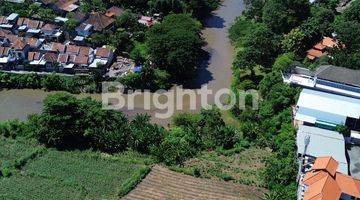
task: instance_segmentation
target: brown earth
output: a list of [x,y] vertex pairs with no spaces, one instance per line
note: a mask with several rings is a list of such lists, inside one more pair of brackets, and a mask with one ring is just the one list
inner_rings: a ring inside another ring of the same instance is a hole
[[222,181],[213,181],[215,180],[197,178],[172,171],[161,166],[156,165],[147,176],[137,187],[126,196],[121,199],[126,200],[197,200],[256,200],[261,199],[266,191],[265,189]]

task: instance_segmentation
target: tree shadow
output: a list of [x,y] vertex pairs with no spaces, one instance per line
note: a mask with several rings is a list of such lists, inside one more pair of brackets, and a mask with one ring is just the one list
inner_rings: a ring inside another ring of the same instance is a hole
[[213,15],[207,19],[204,23],[204,27],[207,28],[219,28],[217,29],[225,28],[225,20],[222,18],[218,16],[214,15]]
[[211,81],[215,79],[214,78],[212,74],[208,69],[209,64],[210,66],[211,52],[208,50],[203,50],[203,58],[200,64],[195,73],[195,78],[191,81],[185,84],[184,83],[184,88],[191,89],[199,89],[203,86],[201,85],[207,84]]

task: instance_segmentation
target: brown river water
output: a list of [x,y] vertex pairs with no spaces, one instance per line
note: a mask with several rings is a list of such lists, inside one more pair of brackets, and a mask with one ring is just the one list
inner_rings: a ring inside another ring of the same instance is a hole
[[[202,64],[198,71],[198,76],[195,82],[191,84],[192,91],[199,88],[205,84],[214,93],[220,89],[225,88],[229,88],[231,83],[232,73],[231,67],[234,56],[234,50],[228,37],[228,30],[236,18],[241,15],[244,8],[242,0],[224,0],[221,7],[212,14],[205,22],[205,27],[202,33],[207,43],[204,48],[209,54],[208,58],[204,59]],[[4,90],[0,91],[0,120],[17,119],[25,120],[29,114],[41,112],[43,106],[42,102],[46,96],[55,92],[46,92],[42,90],[36,90],[24,89],[16,90]],[[155,117],[155,113],[163,113],[167,111],[156,109],[152,103],[149,110],[143,110],[144,101],[142,96],[137,96],[134,102],[135,109],[131,110],[125,109],[120,109],[131,118],[138,113],[147,113],[153,116],[153,121],[160,124],[165,125],[169,124],[170,119],[160,119]],[[180,111],[174,108],[175,113],[184,112],[189,112],[190,108],[189,104],[192,102],[188,96],[183,99],[183,107]],[[101,100],[101,94],[81,94],[80,97],[90,96],[97,100]],[[200,101],[197,97],[196,102],[197,108],[193,112],[200,110]],[[209,103],[212,104],[214,95],[209,95]]]

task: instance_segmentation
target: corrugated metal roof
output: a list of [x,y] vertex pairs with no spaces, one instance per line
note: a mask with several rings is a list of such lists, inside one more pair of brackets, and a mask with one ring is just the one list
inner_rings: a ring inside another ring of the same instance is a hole
[[332,131],[327,130],[315,127],[306,126],[300,125],[297,134],[297,140],[298,154],[303,154],[305,147],[305,139],[308,135],[310,137],[310,141],[307,147],[306,151],[306,155],[317,157],[323,157],[330,156],[339,162],[338,171],[345,174],[348,174],[348,164],[345,153],[346,149],[345,148],[345,144],[344,137],[340,134],[338,132]]
[[358,119],[360,118],[360,99],[357,99],[329,93],[307,89],[303,89],[300,95],[297,105],[299,108],[304,107],[302,108],[310,109],[325,113],[330,113],[330,115],[335,115],[355,118]]

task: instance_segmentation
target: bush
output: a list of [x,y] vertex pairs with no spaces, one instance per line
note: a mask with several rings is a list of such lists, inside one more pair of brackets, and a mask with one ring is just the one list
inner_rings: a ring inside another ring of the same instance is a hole
[[195,155],[199,150],[199,146],[197,146],[198,136],[194,133],[190,131],[186,131],[182,128],[177,127],[172,129],[165,137],[163,141],[158,148],[156,147],[152,148],[152,153],[157,156],[160,160],[169,165],[175,164],[179,164],[183,163],[186,159],[191,157]]
[[159,146],[162,141],[165,134],[165,129],[157,125],[153,124],[150,123],[150,116],[148,115],[138,115],[130,122],[131,132],[128,141],[128,146],[134,150],[139,151],[137,152],[148,154],[151,148],[153,148]]

